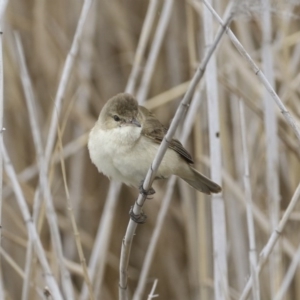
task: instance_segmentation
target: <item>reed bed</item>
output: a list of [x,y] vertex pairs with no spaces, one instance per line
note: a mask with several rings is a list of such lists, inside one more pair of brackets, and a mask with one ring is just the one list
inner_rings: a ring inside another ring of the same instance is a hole
[[[46,1],[11,0],[0,2],[1,31],[0,40],[0,138],[1,148],[0,171],[1,200],[0,205],[0,299],[101,299],[105,300],[142,299],[194,300],[199,299],[300,299],[300,203],[300,76],[300,5],[298,1],[274,0],[248,1],[202,0],[176,1],[172,0]],[[140,103],[152,110],[162,123],[173,128],[172,120],[178,126],[175,134],[193,156],[196,168],[222,185],[222,195],[209,196],[196,192],[177,178],[154,183],[156,193],[152,200],[146,200],[143,207],[148,217],[146,223],[131,230],[132,243],[127,257],[121,250],[129,219],[128,211],[138,197],[138,189],[111,182],[92,165],[86,147],[88,135],[106,101],[116,94],[125,91],[136,95]],[[189,91],[198,67],[203,66],[204,75],[194,91]],[[219,42],[214,39],[222,30],[229,8],[233,13]],[[189,100],[189,108],[178,117],[181,99]],[[207,64],[202,64],[215,41],[215,47]],[[119,293],[119,282],[126,292]],[[128,272],[120,276],[119,268]],[[128,266],[121,263],[128,258]]]

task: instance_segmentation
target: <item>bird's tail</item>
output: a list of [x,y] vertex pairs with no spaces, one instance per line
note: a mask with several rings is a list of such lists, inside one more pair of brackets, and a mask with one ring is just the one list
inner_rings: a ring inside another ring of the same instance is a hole
[[199,191],[206,194],[217,193],[221,192],[222,188],[216,183],[212,181],[208,178],[203,175],[193,168],[192,167],[190,168],[193,173],[193,176],[188,178],[181,178],[185,181],[190,185]]

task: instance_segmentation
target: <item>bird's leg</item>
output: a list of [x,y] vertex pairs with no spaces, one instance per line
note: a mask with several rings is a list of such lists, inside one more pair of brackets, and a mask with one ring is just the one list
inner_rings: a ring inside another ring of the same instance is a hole
[[131,206],[129,213],[131,219],[135,222],[139,224],[144,224],[147,218],[147,217],[143,212],[142,210],[140,214],[135,214],[133,210],[133,206]]
[[[133,210],[133,206],[131,206],[129,213],[130,216],[133,221],[139,224],[144,224],[147,218],[147,217],[143,212],[142,210],[140,214],[135,214]],[[140,193],[147,197],[145,198],[148,199],[152,199],[147,196],[152,195],[155,193],[155,190],[151,187],[147,192],[143,187],[144,180],[142,180],[140,184],[139,189]],[[138,203],[135,204],[139,205]]]
[[155,194],[155,190],[151,187],[147,192],[143,187],[144,180],[142,180],[140,184],[139,189],[140,193],[144,195],[145,196],[147,196]]

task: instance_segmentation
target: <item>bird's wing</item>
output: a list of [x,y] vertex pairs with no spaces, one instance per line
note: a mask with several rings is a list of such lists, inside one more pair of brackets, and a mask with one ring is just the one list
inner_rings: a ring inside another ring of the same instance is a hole
[[[158,144],[160,144],[162,141],[164,137],[167,132],[167,128],[163,126],[155,116],[148,110],[144,107],[143,106],[139,106],[140,115],[142,123],[142,135],[152,140]],[[169,148],[175,151],[185,160],[189,163],[193,164],[194,163],[192,157],[179,141],[175,139],[172,139],[169,143]]]

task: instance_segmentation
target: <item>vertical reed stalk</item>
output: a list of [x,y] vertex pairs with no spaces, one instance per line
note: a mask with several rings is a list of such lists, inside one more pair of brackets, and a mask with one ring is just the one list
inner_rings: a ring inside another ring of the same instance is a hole
[[[213,233],[214,272],[214,294],[215,299],[225,300],[228,296],[227,254],[226,253],[227,246],[225,212],[224,200],[222,194],[212,194],[212,211]],[[215,53],[213,54],[207,66],[207,72],[205,73],[206,87],[208,106],[209,137],[210,151],[210,156],[212,157],[211,172],[211,176],[212,180],[218,183],[221,183],[221,172],[222,168],[221,153],[220,135],[218,93],[217,66]],[[214,29],[212,16],[208,9],[204,6],[203,15],[204,35],[207,50],[213,41],[213,33]],[[232,9],[229,5],[227,13]]]
[[[267,188],[267,198],[269,210],[270,226],[271,230],[274,230],[279,221],[280,213],[280,196],[278,176],[279,164],[277,129],[277,120],[275,108],[272,98],[268,91],[264,89],[264,120],[266,131],[266,160],[267,166],[266,170]],[[263,2],[263,32],[262,55],[263,68],[265,75],[271,86],[275,89],[273,52],[272,41],[273,40],[272,35],[271,8],[269,0],[264,0]],[[273,300],[279,286],[281,279],[281,251],[280,246],[278,243],[274,249],[269,261],[270,279],[270,296]]]
[[244,169],[245,169],[244,174],[244,184],[247,206],[246,204],[247,220],[248,229],[249,247],[249,256],[251,275],[253,279],[252,296],[254,300],[260,300],[260,294],[259,279],[257,271],[256,273],[257,258],[257,254],[255,236],[255,230],[253,216],[252,194],[250,178],[249,169],[249,160],[247,146],[247,141],[246,136],[247,136],[245,116],[243,103],[239,100],[240,117],[242,140],[243,151]]
[[[4,130],[3,126],[4,104],[4,88],[3,79],[4,81],[3,74],[3,34],[2,30],[3,24],[3,15],[6,7],[7,1],[1,1],[0,5],[0,142],[2,145],[3,141],[3,134]],[[3,162],[2,153],[0,153],[0,247],[2,247],[2,219],[3,195],[2,191],[3,187]],[[0,300],[4,299],[5,298],[5,294],[2,275],[2,262],[0,257]]]

